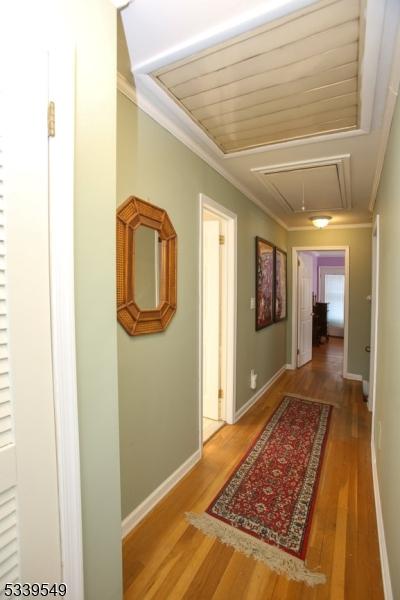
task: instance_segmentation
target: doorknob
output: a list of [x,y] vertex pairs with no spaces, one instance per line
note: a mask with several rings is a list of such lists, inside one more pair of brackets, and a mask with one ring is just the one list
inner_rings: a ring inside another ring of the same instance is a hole
[[370,353],[371,347],[370,349],[370,345],[366,345],[368,346],[365,346],[365,351],[368,353]]

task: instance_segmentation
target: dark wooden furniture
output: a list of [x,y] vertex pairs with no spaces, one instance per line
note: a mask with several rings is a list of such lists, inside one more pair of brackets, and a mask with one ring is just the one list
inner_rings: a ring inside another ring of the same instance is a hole
[[313,345],[320,345],[324,337],[327,342],[328,339],[327,324],[328,303],[316,302],[313,307]]

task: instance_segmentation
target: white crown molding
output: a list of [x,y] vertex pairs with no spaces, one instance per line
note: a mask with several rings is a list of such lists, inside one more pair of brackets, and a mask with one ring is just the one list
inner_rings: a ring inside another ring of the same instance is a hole
[[[334,210],[349,210],[351,207],[351,191],[350,168],[350,154],[342,154],[344,155],[322,157],[320,158],[289,162],[253,168],[251,170],[269,191],[277,202],[290,214],[292,211],[288,207],[289,203],[275,186],[262,176],[279,172],[286,172],[303,169],[327,166],[336,166],[338,175],[339,187],[342,204],[342,208]],[[313,211],[306,211],[315,213],[320,210],[325,211],[325,209],[317,209]]]
[[[233,173],[229,163],[230,159],[241,158],[255,154],[287,149],[310,144],[352,139],[369,133],[374,106],[375,89],[379,80],[378,65],[381,39],[386,1],[378,0],[369,0],[366,11],[365,47],[361,65],[361,110],[359,128],[352,130],[299,139],[257,147],[225,154],[215,143],[154,79],[151,74],[160,68],[208,47],[261,24],[312,4],[309,0],[284,0],[273,7],[260,9],[257,13],[246,12],[241,23],[227,20],[219,29],[210,29],[198,36],[187,40],[182,44],[168,47],[162,54],[151,56],[135,66],[133,71],[136,88],[136,93],[125,78],[118,74],[118,89],[226,179],[252,201],[266,214],[286,230],[294,230],[265,205],[262,193],[253,192]],[[378,187],[381,168],[378,167],[374,185],[374,189]],[[385,121],[390,125],[392,111]],[[346,185],[346,197],[350,198],[350,193]],[[386,140],[383,144],[383,156],[386,145]],[[370,226],[361,222],[360,226]],[[277,15],[280,9],[283,15]],[[391,98],[393,105],[396,98]],[[337,226],[330,225],[330,230]],[[371,196],[375,197],[376,191]]]
[[[328,225],[324,230],[332,230],[351,229],[372,228],[373,224],[371,223],[359,223],[355,224],[330,225]],[[317,227],[311,226],[305,226],[301,227],[287,227],[287,231],[291,232],[292,231],[318,231]]]
[[300,138],[272,144],[264,145],[228,153],[223,155],[224,160],[252,155],[255,154],[268,152],[300,146],[307,144],[350,138],[368,134],[368,131],[361,129],[354,129],[352,130],[346,131]]
[[[248,189],[236,178],[217,162],[217,160],[209,155],[189,134],[184,131],[183,127],[179,126],[170,119],[165,112],[159,109],[144,90],[139,91],[133,87],[125,77],[121,73],[117,73],[117,89],[142,110],[156,121],[216,171],[221,175],[279,225],[287,231],[287,225],[280,218],[275,215]],[[156,89],[161,89],[155,84]],[[198,127],[193,124],[192,127]]]
[[[227,171],[201,147],[196,142],[192,137],[183,130],[183,128],[177,125],[161,110],[157,107],[148,94],[140,92],[120,73],[117,73],[117,88],[120,92],[168,131],[227,180],[265,213],[285,230],[290,231],[315,230],[315,226],[290,227],[270,210],[249,190]],[[328,229],[347,229],[372,227],[372,223],[361,223],[357,224],[329,225]],[[322,159],[327,161],[332,160],[344,159],[344,167],[345,171],[350,169],[350,155],[346,154],[332,157],[326,157]],[[300,161],[297,163],[281,163],[273,168],[283,168],[288,165],[305,164],[310,164],[319,159],[308,161]],[[261,170],[271,168],[269,167],[262,167]],[[156,89],[162,91],[155,83]]]
[[[361,84],[360,103],[360,121],[359,128],[347,131],[300,138],[228,153],[224,153],[197,123],[192,135],[203,138],[202,142],[209,146],[210,150],[225,160],[249,155],[261,152],[268,152],[312,143],[349,138],[369,133],[374,106],[375,90],[377,77],[381,38],[384,22],[385,3],[381,0],[369,0],[365,16],[366,21],[364,51],[360,66],[360,80]],[[253,13],[245,13],[239,23],[227,21],[222,28],[206,31],[202,35],[188,40],[183,45],[170,47],[164,52],[134,66],[133,72],[136,78],[140,78],[142,82],[148,88],[150,79],[165,96],[163,100],[163,113],[175,112],[174,107],[178,107],[180,117],[184,123],[185,118],[195,123],[186,113],[184,109],[168,94],[161,87],[151,75],[161,68],[227,40],[253,28],[311,5],[310,0],[284,0],[279,6],[265,7]],[[156,90],[152,88],[152,94],[157,94]],[[367,70],[364,65],[369,65]]]
[[393,116],[397,102],[400,83],[400,30],[399,30],[396,41],[395,51],[391,71],[391,75],[383,121],[381,137],[378,153],[377,162],[369,204],[369,209],[372,213],[375,206],[377,194],[382,173],[383,167]]

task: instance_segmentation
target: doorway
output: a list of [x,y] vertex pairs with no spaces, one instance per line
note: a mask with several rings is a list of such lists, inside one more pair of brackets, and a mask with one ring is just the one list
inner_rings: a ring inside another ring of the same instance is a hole
[[226,423],[234,423],[235,390],[236,330],[236,215],[205,196],[200,195],[200,204],[200,353],[200,444],[204,443]]
[[[293,248],[293,289],[292,368],[299,368],[314,359],[330,360],[334,358],[339,370],[347,377],[348,333],[348,292],[349,254],[348,247],[338,247],[320,248],[309,247],[305,248]],[[340,354],[341,361],[337,360]]]

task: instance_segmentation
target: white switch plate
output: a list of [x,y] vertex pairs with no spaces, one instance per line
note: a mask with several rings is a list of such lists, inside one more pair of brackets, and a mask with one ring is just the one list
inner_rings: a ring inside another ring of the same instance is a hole
[[255,309],[255,299],[256,298],[252,297],[250,299],[250,309]]

